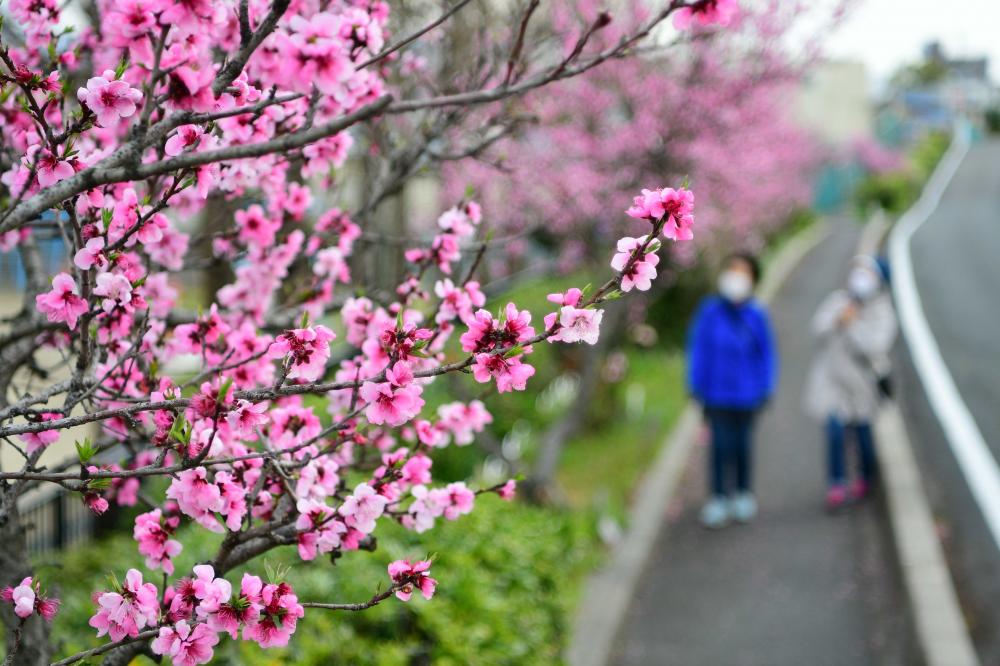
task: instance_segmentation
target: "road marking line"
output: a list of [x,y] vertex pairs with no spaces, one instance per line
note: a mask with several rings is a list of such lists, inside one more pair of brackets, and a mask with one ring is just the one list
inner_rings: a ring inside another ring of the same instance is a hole
[[972,415],[960,394],[927,322],[916,285],[910,251],[911,238],[937,208],[944,191],[970,148],[970,133],[967,125],[956,129],[955,137],[917,202],[898,222],[890,235],[889,244],[890,260],[893,271],[892,285],[902,329],[929,402],[944,431],[953,453],[986,522],[996,545],[1000,549],[1000,469]]

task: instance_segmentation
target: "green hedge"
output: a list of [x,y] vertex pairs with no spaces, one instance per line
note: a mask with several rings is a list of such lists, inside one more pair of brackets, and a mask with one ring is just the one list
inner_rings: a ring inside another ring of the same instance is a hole
[[[417,597],[406,604],[393,598],[361,613],[308,610],[288,648],[262,650],[252,643],[236,642],[224,637],[217,652],[218,663],[245,664],[348,664],[390,666],[416,664],[558,664],[580,581],[596,562],[598,550],[591,517],[587,513],[538,508],[519,503],[509,504],[492,495],[478,498],[476,511],[455,522],[445,522],[421,536],[388,523],[377,528],[378,551],[348,553],[334,563],[318,560],[304,567],[290,546],[267,556],[268,563],[290,565],[289,579],[301,600],[362,602],[387,583],[386,565],[395,558],[435,556],[432,573],[439,581],[437,596],[429,602]],[[39,574],[47,581],[59,581],[64,605],[53,626],[55,639],[62,641],[61,655],[103,643],[86,624],[94,609],[89,594],[106,586],[105,575],[132,565],[143,570],[147,580],[158,581],[161,577],[145,571],[132,540],[122,535],[71,550],[57,563],[40,563]],[[214,536],[200,530],[183,535],[182,540],[199,553],[211,552]],[[178,558],[178,572],[192,567],[191,550]],[[255,572],[263,574],[262,562],[255,565]],[[227,577],[238,582],[238,572]]]

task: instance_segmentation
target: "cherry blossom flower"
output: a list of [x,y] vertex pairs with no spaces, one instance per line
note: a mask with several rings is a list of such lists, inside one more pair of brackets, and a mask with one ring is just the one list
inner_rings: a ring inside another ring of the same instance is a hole
[[[59,439],[59,432],[55,430],[44,430],[39,432],[19,434],[19,439],[26,444],[26,452],[30,455],[37,451],[45,448]],[[61,418],[61,414],[52,412],[40,414],[39,419],[42,422],[49,421]]]
[[447,403],[439,406],[438,410],[441,426],[450,431],[456,444],[460,446],[468,445],[473,442],[475,433],[482,432],[486,425],[493,422],[493,418],[481,400],[473,400],[467,404],[460,402]]
[[129,305],[132,300],[132,286],[129,280],[124,276],[116,273],[105,272],[97,275],[95,287],[93,291],[95,295],[104,297],[101,302],[104,312],[110,312],[116,307]]
[[316,500],[300,500],[297,505],[299,516],[296,521],[295,526],[298,531],[298,551],[301,558],[306,561],[314,559],[318,553],[327,553],[338,547],[341,541],[341,535],[347,531],[346,525],[336,518],[336,511],[324,503]]
[[161,627],[157,638],[152,641],[151,648],[154,654],[168,656],[176,666],[193,666],[209,663],[214,655],[214,646],[218,644],[219,640],[217,633],[205,624],[195,624],[193,628],[187,621],[181,620],[174,625]]
[[693,26],[700,27],[705,27],[715,24],[726,27],[735,17],[739,10],[738,0],[700,0],[689,6],[680,8],[674,14],[673,21],[674,27],[680,30],[686,30]]
[[138,515],[135,520],[133,536],[138,543],[138,552],[146,557],[146,566],[152,569],[162,568],[165,573],[170,574],[174,573],[174,565],[171,558],[176,557],[182,550],[182,545],[174,539],[170,538],[179,522],[176,518],[164,519],[161,509],[157,508],[149,512]]
[[164,146],[164,153],[169,156],[175,156],[179,155],[187,149],[198,145],[205,131],[200,126],[194,125],[181,125],[176,131],[166,142]]
[[105,245],[104,239],[100,237],[96,237],[88,240],[84,247],[77,252],[74,257],[74,264],[82,270],[88,270],[93,267],[96,267],[103,270],[108,267],[108,262],[103,250]]
[[180,510],[185,514],[195,519],[202,525],[214,531],[221,531],[221,527],[213,514],[223,508],[224,502],[220,488],[208,480],[208,472],[203,466],[177,473],[166,492],[167,497],[176,501]]
[[65,322],[71,331],[75,329],[79,318],[88,311],[87,302],[81,297],[75,281],[68,273],[59,273],[53,278],[51,291],[37,295],[35,300],[37,309],[46,315],[50,322]]
[[[658,246],[654,240],[644,251],[640,250],[649,236],[642,236],[637,238],[625,237],[619,240],[617,244],[617,251],[611,262],[611,268],[622,273],[621,280],[621,291],[628,292],[634,288],[640,291],[650,290],[652,280],[656,277],[656,267],[660,259],[655,253]],[[636,259],[631,261],[634,254]]]
[[492,379],[496,380],[498,393],[502,393],[514,390],[525,390],[528,379],[535,374],[535,367],[521,362],[519,357],[504,358],[502,354],[481,353],[475,355],[475,361],[472,367],[473,377],[477,382],[486,383]]
[[143,96],[141,91],[131,87],[125,80],[117,80],[115,72],[111,70],[105,70],[101,76],[90,78],[85,86],[78,89],[78,97],[81,103],[87,107],[95,114],[98,124],[104,127],[110,127],[121,118],[131,117],[135,112]]
[[240,593],[236,598],[221,604],[217,610],[208,616],[207,625],[214,631],[228,633],[233,639],[237,638],[240,626],[252,626],[258,622],[262,608],[261,601],[262,582],[259,577],[245,573],[242,579]]
[[505,501],[511,501],[514,499],[516,490],[516,482],[514,479],[510,479],[497,490],[497,494]]
[[433,597],[437,583],[435,579],[429,576],[429,571],[432,564],[430,560],[424,560],[412,563],[408,560],[396,560],[388,565],[388,574],[397,588],[394,595],[404,602],[410,599],[414,590],[418,589],[425,599],[429,600]]
[[456,520],[459,516],[467,514],[473,510],[475,495],[466,485],[464,482],[455,482],[447,485],[445,489],[447,501],[443,514],[448,520]]
[[144,583],[141,572],[135,569],[129,569],[123,586],[115,591],[99,593],[96,597],[98,611],[89,621],[90,626],[98,630],[98,637],[108,634],[112,641],[119,641],[127,636],[134,637],[147,626],[155,625],[159,611],[158,597],[155,584]]
[[424,403],[417,392],[420,387],[414,387],[402,389],[394,389],[391,385],[384,383],[364,382],[359,391],[359,395],[367,404],[365,414],[371,424],[386,424],[392,426],[398,426],[412,419],[420,410]]
[[55,154],[46,149],[40,149],[35,145],[27,150],[26,159],[30,161],[35,158],[36,179],[40,187],[46,187],[71,177],[76,173],[71,161]]
[[268,412],[269,406],[267,402],[254,403],[244,400],[240,400],[234,409],[227,414],[227,422],[236,434],[244,439],[253,441],[257,439],[256,429],[263,427],[269,421]]
[[330,356],[329,342],[336,337],[330,329],[322,325],[312,327],[288,330],[277,336],[268,353],[270,358],[289,358],[288,378],[315,381],[321,378],[325,372],[326,363]]
[[340,514],[344,517],[347,525],[365,534],[370,534],[374,529],[377,518],[381,516],[388,502],[386,498],[381,495],[370,485],[366,483],[360,483],[355,489],[353,493],[345,499],[339,510]]
[[567,305],[560,309],[558,322],[560,327],[555,334],[548,338],[549,342],[557,342],[572,343],[582,341],[592,345],[597,343],[600,332],[600,326],[604,311],[600,309],[581,309]]
[[8,586],[0,590],[0,601],[12,604],[16,615],[23,620],[36,613],[47,621],[51,621],[58,610],[60,603],[58,599],[44,597],[40,591],[40,583],[27,576],[15,587]]
[[256,641],[263,648],[286,646],[290,637],[295,632],[298,619],[304,616],[304,611],[292,589],[286,582],[278,584],[267,584],[262,587],[260,594],[260,615],[257,621],[244,627],[243,639]]

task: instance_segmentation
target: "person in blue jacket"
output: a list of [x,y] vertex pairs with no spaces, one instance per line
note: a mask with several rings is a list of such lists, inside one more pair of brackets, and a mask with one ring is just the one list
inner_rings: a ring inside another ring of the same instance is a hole
[[703,524],[711,528],[722,528],[731,520],[747,523],[756,516],[757,505],[752,489],[752,427],[756,415],[774,393],[777,377],[777,355],[769,314],[763,305],[752,297],[760,278],[760,265],[752,254],[738,253],[727,257],[718,279],[718,294],[708,297],[700,304],[689,330],[688,349],[688,384],[691,395],[702,406],[711,434],[709,477],[712,495],[700,513]]

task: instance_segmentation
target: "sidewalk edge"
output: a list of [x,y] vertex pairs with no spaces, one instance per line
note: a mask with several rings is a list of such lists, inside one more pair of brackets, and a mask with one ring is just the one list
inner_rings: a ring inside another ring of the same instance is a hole
[[[696,407],[689,404],[668,436],[655,462],[640,483],[636,498],[629,512],[629,528],[603,568],[591,576],[576,614],[572,633],[565,656],[569,666],[604,666],[610,657],[618,632],[647,561],[658,536],[664,527],[664,514],[677,489],[695,442],[700,420]],[[812,225],[791,238],[776,254],[768,269],[759,291],[759,299],[769,303],[801,260],[827,236],[830,230],[829,223],[824,220]]]
[[[889,518],[896,556],[921,653],[927,666],[978,666],[979,662],[937,532],[919,466],[898,405],[893,401],[882,409],[876,420],[877,447],[876,452],[882,477],[886,508]],[[859,249],[861,254],[875,254],[893,227],[884,215],[867,224]],[[936,202],[927,211],[915,214],[929,215],[936,206]],[[945,178],[941,191],[950,178]]]
[[925,666],[977,666],[979,662],[961,610],[956,592],[935,527],[929,501],[925,493],[921,476],[898,405],[890,404],[883,408],[876,422],[877,440],[879,445],[876,449],[897,558]]

